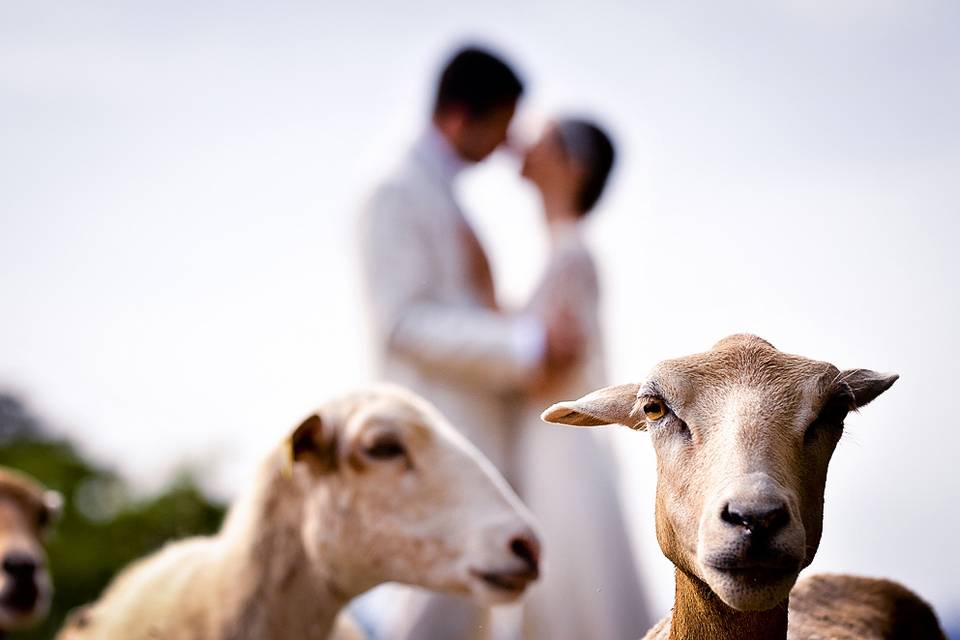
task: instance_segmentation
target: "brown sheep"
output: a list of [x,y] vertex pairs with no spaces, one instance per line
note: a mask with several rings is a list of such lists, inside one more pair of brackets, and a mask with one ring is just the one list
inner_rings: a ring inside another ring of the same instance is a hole
[[24,475],[9,469],[0,468],[0,569],[0,637],[11,631],[32,625],[42,620],[48,611],[52,595],[52,586],[46,563],[43,541],[60,508],[61,500],[59,493],[46,490],[33,480]]
[[676,596],[674,610],[647,634],[647,640],[674,638],[714,640],[838,639],[944,638],[931,608],[915,595],[895,583],[848,576],[814,576],[795,585],[800,570],[811,563],[820,543],[827,467],[842,432],[846,414],[867,404],[895,383],[897,376],[860,369],[841,371],[831,364],[783,353],[756,336],[738,335],[721,340],[710,352],[659,362],[645,382],[601,389],[575,401],[558,403],[543,413],[543,420],[578,426],[592,426],[619,423],[649,433],[657,454],[658,472],[656,526],[660,547],[675,566]]

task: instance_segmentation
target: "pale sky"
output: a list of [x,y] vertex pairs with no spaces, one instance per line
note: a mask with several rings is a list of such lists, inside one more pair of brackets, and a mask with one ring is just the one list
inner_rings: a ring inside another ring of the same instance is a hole
[[[850,419],[828,481],[824,539],[813,569],[891,576],[920,591],[944,614],[960,612],[955,535],[960,528],[960,429],[949,405],[960,370],[957,237],[960,233],[960,5],[950,0],[733,0],[726,2],[431,2],[409,3],[207,2],[123,3],[20,1],[0,4],[0,387],[22,393],[40,414],[143,487],[157,487],[183,464],[199,469],[209,489],[230,497],[247,481],[259,457],[315,403],[372,378],[357,279],[355,233],[357,209],[373,182],[398,159],[422,126],[436,70],[446,52],[464,38],[490,43],[510,58],[527,78],[526,122],[569,111],[595,115],[611,129],[622,152],[612,185],[589,230],[603,276],[611,382],[638,381],[656,360],[703,350],[728,333],[753,331],[786,350],[852,367],[897,371],[903,377],[890,392]],[[497,157],[463,178],[461,197],[490,249],[505,298],[520,303],[536,279],[545,254],[536,201],[509,158]],[[619,436],[628,500],[649,589],[664,612],[672,599],[671,573],[653,538],[654,455],[644,435],[625,431]]]

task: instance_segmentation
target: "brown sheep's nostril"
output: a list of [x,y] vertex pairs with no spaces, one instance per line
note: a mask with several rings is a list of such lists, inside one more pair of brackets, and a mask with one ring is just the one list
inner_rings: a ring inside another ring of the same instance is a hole
[[538,568],[539,545],[533,538],[525,536],[520,536],[513,538],[510,542],[510,548],[513,554],[524,561],[527,565],[530,571],[537,572]]
[[721,519],[729,524],[737,526],[744,526],[745,524],[741,513],[736,510],[731,510],[730,504],[726,504],[721,513]]
[[787,524],[790,518],[786,506],[782,504],[774,506],[746,507],[739,506],[728,502],[721,513],[721,519],[731,525],[744,527],[749,533],[766,534],[772,534]]

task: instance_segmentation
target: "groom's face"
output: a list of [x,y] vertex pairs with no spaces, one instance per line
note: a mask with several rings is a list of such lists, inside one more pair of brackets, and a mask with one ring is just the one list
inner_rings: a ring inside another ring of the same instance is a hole
[[480,162],[490,155],[496,148],[506,140],[508,129],[515,111],[516,103],[500,106],[485,114],[477,116],[467,116],[463,118],[456,144],[457,150],[464,159],[473,162]]

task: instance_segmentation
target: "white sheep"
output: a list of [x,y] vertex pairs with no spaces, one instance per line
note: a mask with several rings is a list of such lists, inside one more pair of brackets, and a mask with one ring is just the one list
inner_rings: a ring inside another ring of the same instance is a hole
[[944,638],[932,609],[916,595],[892,582],[849,576],[812,576],[795,585],[800,570],[812,562],[821,538],[825,481],[828,464],[841,434],[846,413],[870,402],[894,383],[898,377],[856,368],[842,372],[830,364],[783,353],[756,336],[736,335],[719,342],[711,351],[659,363],[645,382],[600,389],[576,401],[555,404],[542,415],[546,421],[582,426],[618,423],[649,433],[657,454],[656,531],[662,551],[676,565],[675,608],[645,636],[649,639],[854,639]]
[[46,490],[31,478],[10,469],[0,468],[0,570],[0,637],[11,631],[33,625],[44,618],[49,608],[52,594],[52,584],[47,568],[43,542],[49,528],[59,511],[61,500],[59,493]]
[[350,599],[384,581],[396,581],[474,597],[486,604],[514,601],[537,576],[539,547],[528,513],[489,462],[423,400],[398,388],[384,387],[348,395],[327,403],[309,417],[266,459],[249,491],[234,504],[219,534],[176,542],[122,571],[98,602],[74,615],[58,636],[63,640],[157,640],[326,639],[338,612]]

